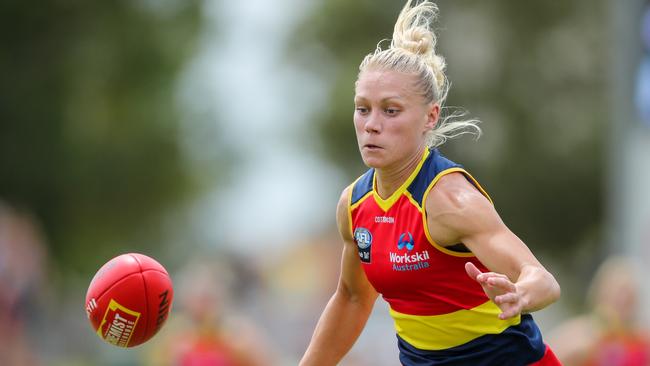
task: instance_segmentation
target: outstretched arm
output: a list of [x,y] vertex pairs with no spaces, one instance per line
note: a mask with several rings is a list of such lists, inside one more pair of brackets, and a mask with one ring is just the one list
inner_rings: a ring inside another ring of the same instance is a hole
[[336,291],[326,306],[319,320],[309,345],[300,363],[301,366],[336,365],[351,348],[363,330],[378,295],[365,276],[358,255],[358,251],[349,228],[347,193],[347,188],[341,196],[337,209],[337,224],[344,243],[340,277]]
[[452,173],[441,178],[427,199],[427,211],[436,213],[427,217],[431,232],[436,229],[440,230],[449,244],[463,242],[490,271],[483,273],[471,263],[466,263],[466,270],[469,276],[480,283],[488,297],[498,305],[502,312],[499,317],[505,319],[524,313],[539,310],[556,301],[560,295],[560,286],[552,275],[547,271],[523,242],[507,228],[490,202],[460,173]]

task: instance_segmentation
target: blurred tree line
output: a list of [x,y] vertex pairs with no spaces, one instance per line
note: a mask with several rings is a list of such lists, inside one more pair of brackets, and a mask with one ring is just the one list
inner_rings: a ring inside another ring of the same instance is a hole
[[[195,50],[202,23],[201,3],[195,1],[163,0],[116,1],[101,3],[65,0],[39,2],[11,0],[0,4],[1,35],[0,80],[0,199],[34,213],[42,221],[54,259],[72,270],[91,271],[118,250],[139,251],[158,244],[160,215],[198,190],[179,144],[179,112],[175,97],[178,75]],[[463,107],[483,122],[484,136],[477,141],[467,138],[449,142],[441,148],[450,158],[464,164],[489,191],[506,223],[541,256],[550,257],[565,270],[591,271],[592,265],[605,252],[602,232],[607,121],[607,86],[606,21],[603,1],[531,2],[500,0],[485,2],[440,0],[438,51],[448,60],[448,75],[453,85],[446,105]],[[328,97],[314,106],[312,121],[322,135],[321,153],[337,163],[352,180],[364,171],[357,149],[352,125],[353,85],[362,57],[373,50],[379,40],[391,38],[393,23],[404,2],[385,0],[324,0],[313,4],[288,47],[287,61],[318,74],[328,87]],[[585,283],[579,275],[574,282]]]
[[124,1],[90,2],[77,0],[35,1],[8,0],[0,5],[1,50],[0,62],[0,200],[33,213],[39,218],[48,238],[50,253],[67,270],[93,271],[102,263],[120,250],[139,251],[155,245],[156,236],[146,229],[164,211],[192,192],[193,183],[184,163],[178,140],[179,118],[174,97],[176,79],[184,63],[194,51],[195,41],[201,22],[199,1]]
[[[463,107],[474,117],[481,119],[484,135],[477,141],[467,138],[449,141],[441,150],[452,159],[464,164],[491,194],[504,221],[541,257],[554,259],[546,264],[576,276],[569,287],[579,287],[604,253],[603,233],[605,140],[607,132],[606,80],[608,76],[607,62],[605,4],[601,1],[580,0],[563,2],[501,0],[486,2],[439,0],[438,51],[448,62],[447,73],[452,85],[446,105]],[[358,153],[352,121],[354,86],[359,64],[364,56],[373,51],[379,39],[391,39],[395,20],[404,2],[388,0],[321,1],[302,23],[290,46],[290,54],[297,64],[321,76],[329,88],[328,97],[312,115],[324,140],[322,151],[346,171],[351,181],[365,171]]]

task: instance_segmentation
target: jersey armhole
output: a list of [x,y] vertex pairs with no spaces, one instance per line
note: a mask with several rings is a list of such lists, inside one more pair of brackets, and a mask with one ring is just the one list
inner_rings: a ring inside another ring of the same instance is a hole
[[356,183],[359,179],[357,179],[351,184],[347,187],[348,192],[347,193],[347,206],[348,228],[350,236],[350,237],[354,238],[353,230],[352,215],[352,195],[354,187]]
[[476,256],[471,252],[462,252],[454,251],[440,245],[434,241],[429,231],[427,219],[426,204],[426,200],[430,191],[441,178],[446,175],[451,173],[458,172],[462,173],[469,182],[483,195],[493,204],[493,201],[487,193],[474,177],[461,167],[452,167],[442,171],[436,175],[427,188],[423,196],[422,205],[422,213],[423,227],[425,235],[430,244],[436,249],[441,252],[448,255],[458,257],[464,257],[471,258]]

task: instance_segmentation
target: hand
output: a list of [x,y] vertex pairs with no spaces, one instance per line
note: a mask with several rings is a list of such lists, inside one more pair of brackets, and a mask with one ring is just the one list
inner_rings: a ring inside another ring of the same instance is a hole
[[523,302],[515,284],[510,281],[508,277],[502,274],[493,272],[481,272],[472,262],[466,262],[465,267],[466,271],[469,276],[480,284],[488,297],[500,308],[501,312],[499,319],[503,320],[514,317],[522,313],[523,306]]

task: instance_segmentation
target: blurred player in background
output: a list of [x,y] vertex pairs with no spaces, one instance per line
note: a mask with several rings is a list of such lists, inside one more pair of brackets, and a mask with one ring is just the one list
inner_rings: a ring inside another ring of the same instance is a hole
[[390,48],[383,50],[379,47],[362,61],[355,87],[354,125],[362,159],[371,169],[343,191],[337,207],[337,223],[344,242],[341,275],[337,289],[321,316],[300,365],[336,365],[348,352],[363,329],[379,293],[389,303],[397,334],[400,362],[405,365],[559,365],[558,361],[543,341],[540,331],[529,313],[544,308],[559,298],[560,288],[554,277],[545,269],[521,240],[506,227],[495,210],[490,198],[476,180],[459,165],[443,157],[436,148],[447,139],[472,130],[480,132],[475,121],[439,117],[449,86],[444,73],[445,61],[435,52],[436,36],[432,30],[432,22],[437,13],[437,6],[429,2],[414,4],[409,0],[397,19]]
[[639,280],[634,276],[632,261],[623,257],[610,257],[600,266],[593,280],[588,293],[590,308],[589,312],[569,320],[550,333],[549,342],[565,366],[650,366],[650,334],[639,326],[638,300],[639,292]]
[[236,315],[237,311],[229,306],[228,299],[234,296],[228,288],[229,269],[224,265],[215,265],[214,261],[191,261],[178,277],[178,290],[179,310],[169,319],[168,330],[152,340],[153,345],[145,363],[152,366],[261,366],[272,365],[276,363],[266,339],[254,323],[245,317]]
[[34,346],[34,342],[30,340],[28,329],[30,318],[35,318],[36,299],[43,290],[44,271],[47,263],[47,253],[45,249],[43,235],[37,222],[32,216],[5,203],[0,200],[0,365],[7,366],[27,366],[40,364],[39,355]]

